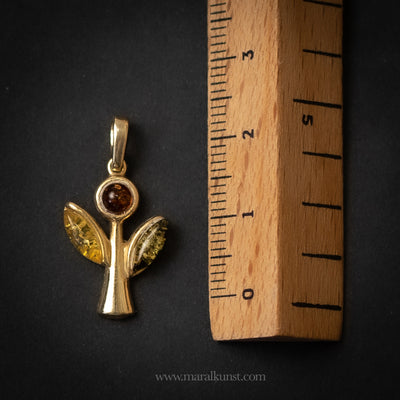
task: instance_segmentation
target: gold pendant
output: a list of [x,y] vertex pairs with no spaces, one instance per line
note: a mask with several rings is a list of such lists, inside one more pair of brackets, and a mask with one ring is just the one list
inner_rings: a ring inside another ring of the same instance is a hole
[[128,130],[128,120],[115,118],[111,130],[111,146],[112,156],[107,166],[109,177],[101,183],[96,192],[95,201],[97,209],[104,217],[110,221],[110,236],[109,240],[103,230],[87,212],[76,204],[69,202],[64,206],[64,225],[67,233],[72,243],[81,254],[90,260],[105,267],[103,288],[98,306],[98,313],[109,318],[124,318],[134,313],[129,289],[128,279],[145,270],[155,258],[164,245],[167,226],[167,220],[159,216],[151,218],[142,224],[132,235],[128,241],[124,242],[122,226],[123,221],[133,214],[138,205],[139,199],[138,191],[132,182],[125,177],[126,165],[124,159]]

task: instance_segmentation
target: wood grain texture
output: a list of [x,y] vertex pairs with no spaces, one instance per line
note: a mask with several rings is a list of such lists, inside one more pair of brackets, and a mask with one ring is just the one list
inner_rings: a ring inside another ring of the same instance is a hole
[[209,276],[211,329],[215,340],[254,339],[285,339],[336,340],[340,338],[343,302],[343,201],[342,156],[342,8],[339,4],[293,0],[230,0],[225,2],[210,0],[208,10],[209,59],[208,138],[209,191]]

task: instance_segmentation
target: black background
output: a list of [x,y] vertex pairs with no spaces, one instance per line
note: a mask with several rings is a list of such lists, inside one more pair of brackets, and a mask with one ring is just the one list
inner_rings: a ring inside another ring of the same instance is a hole
[[[345,7],[344,74],[345,104],[345,156],[346,254],[345,326],[341,343],[216,343],[211,338],[208,314],[207,277],[207,162],[206,158],[207,76],[206,2],[182,0],[156,1],[11,1],[1,1],[0,15],[1,59],[0,67],[1,129],[1,316],[1,393],[3,399],[42,398],[190,398],[385,398],[397,389],[399,313],[399,143],[400,41],[398,17],[400,7],[397,1],[347,1]],[[63,230],[62,211],[65,201],[75,201],[101,221],[92,201],[96,187],[107,175],[105,167],[109,157],[109,128],[113,115],[124,115],[132,122],[127,152],[128,176],[137,184],[142,200],[133,222],[126,224],[126,234],[146,218],[160,213],[171,221],[166,247],[152,266],[131,283],[137,315],[123,322],[100,319],[95,312],[103,277],[101,268],[85,260],[73,248]],[[267,381],[260,383],[163,383],[155,381],[155,373],[264,373]]]

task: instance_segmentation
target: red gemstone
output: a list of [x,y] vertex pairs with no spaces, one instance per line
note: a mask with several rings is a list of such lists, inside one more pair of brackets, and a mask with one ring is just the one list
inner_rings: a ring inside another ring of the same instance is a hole
[[133,200],[133,196],[127,187],[119,183],[113,183],[106,187],[103,192],[102,199],[104,205],[107,210],[113,213],[119,214],[125,212],[131,205]]

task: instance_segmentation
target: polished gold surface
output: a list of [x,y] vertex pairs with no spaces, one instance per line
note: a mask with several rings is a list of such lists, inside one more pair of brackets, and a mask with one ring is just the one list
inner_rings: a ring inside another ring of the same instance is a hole
[[111,149],[112,155],[111,164],[111,168],[114,173],[121,173],[123,169],[124,163],[124,158],[125,152],[128,133],[128,127],[129,125],[127,120],[119,118],[114,118],[110,133]]
[[[98,306],[98,313],[104,316],[112,318],[122,318],[133,314],[133,310],[128,281],[130,277],[137,275],[146,269],[155,258],[164,245],[167,222],[163,217],[153,217],[142,224],[132,235],[128,241],[124,242],[122,225],[124,220],[133,214],[139,203],[139,194],[134,184],[123,176],[126,170],[126,165],[124,158],[128,128],[128,121],[116,118],[111,129],[111,145],[112,157],[108,164],[107,168],[110,175],[97,189],[95,197],[96,207],[103,217],[110,221],[110,238],[108,239],[103,230],[87,212],[75,204],[70,202],[64,207],[64,226],[71,241],[77,250],[88,259],[105,267],[103,288]],[[124,198],[119,199],[117,191],[109,190],[115,187],[120,188]],[[103,199],[111,195],[112,209]],[[118,201],[125,201],[119,209]]]

